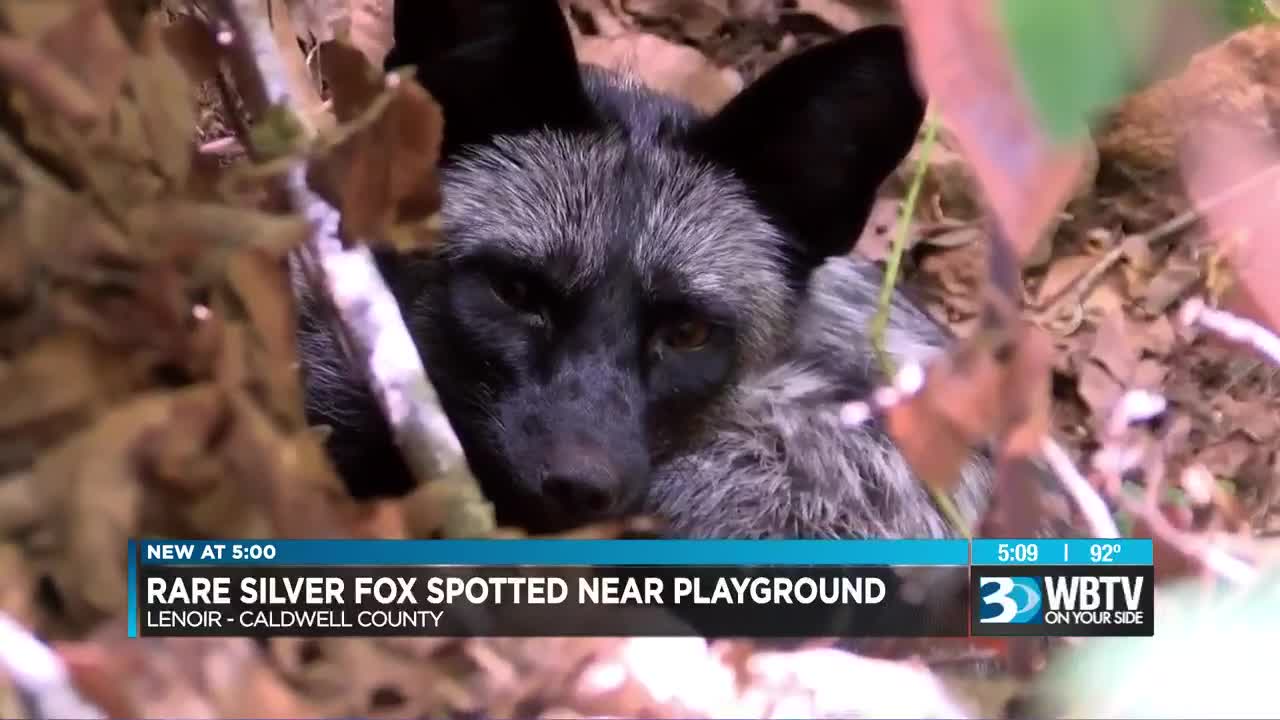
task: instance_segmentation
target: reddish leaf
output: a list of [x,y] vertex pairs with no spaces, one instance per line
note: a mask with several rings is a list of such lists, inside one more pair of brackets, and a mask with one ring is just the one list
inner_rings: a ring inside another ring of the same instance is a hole
[[1223,300],[1232,310],[1275,328],[1280,328],[1280,287],[1273,276],[1280,265],[1280,247],[1272,236],[1280,220],[1275,198],[1280,186],[1280,149],[1272,140],[1239,132],[1234,123],[1210,123],[1201,127],[1192,137],[1184,162],[1186,185],[1194,201],[1207,209],[1205,213],[1213,236],[1220,243],[1220,251],[1230,264],[1234,283],[1226,289]]
[[320,45],[321,64],[332,88],[335,113],[344,124],[357,121],[388,91],[393,95],[374,121],[349,133],[332,153],[314,163],[308,179],[314,189],[341,210],[343,237],[349,241],[358,239],[384,244],[392,234],[392,227],[401,223],[415,224],[428,219],[440,208],[441,199],[436,170],[443,130],[442,110],[426,90],[407,75],[396,76],[396,83],[389,90],[384,73],[373,67],[359,50],[335,40]]
[[1070,197],[1080,178],[1088,157],[1085,145],[1061,146],[1052,142],[1040,127],[1020,85],[996,22],[994,0],[902,0],[901,5],[914,55],[916,73],[931,100],[965,153],[984,189],[987,200],[1011,240],[1020,260],[1031,254],[1042,231]]

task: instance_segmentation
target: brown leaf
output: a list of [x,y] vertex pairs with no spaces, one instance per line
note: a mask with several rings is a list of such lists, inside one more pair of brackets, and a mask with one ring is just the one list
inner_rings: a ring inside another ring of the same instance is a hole
[[[37,588],[37,580],[21,546],[10,541],[0,545],[0,577],[5,577],[6,583],[0,590],[0,612],[4,612],[18,622],[29,627],[37,627],[43,613],[35,601]],[[2,520],[0,525],[7,525]]]
[[386,75],[369,61],[357,48],[338,40],[320,44],[318,51],[318,57],[321,69],[326,81],[329,85],[334,114],[340,123],[350,123],[370,108],[378,97],[387,90]]
[[1233,434],[1224,440],[1203,449],[1196,457],[1196,463],[1203,466],[1219,478],[1234,478],[1249,461],[1258,448],[1257,444],[1249,439],[1239,434]]
[[1048,267],[1036,291],[1036,304],[1042,306],[1054,300],[1067,291],[1086,273],[1097,264],[1097,258],[1089,255],[1073,255],[1055,259]]
[[1166,315],[1159,315],[1142,329],[1139,339],[1143,350],[1157,357],[1164,358],[1174,351],[1177,341],[1177,337],[1174,327]]
[[349,0],[351,28],[350,33],[350,43],[364,54],[376,66],[381,67],[386,56],[393,44],[392,25],[394,0]]
[[297,315],[288,274],[278,259],[262,251],[248,250],[233,255],[227,269],[227,280],[236,297],[235,305],[244,310],[255,337],[263,346],[265,368],[260,369],[271,389],[270,404],[281,417],[290,417],[299,428],[306,424],[301,414],[302,394],[297,371],[296,326]]
[[80,87],[92,98],[99,113],[105,112],[114,105],[124,85],[130,54],[128,44],[118,27],[106,0],[47,0],[39,3],[6,3],[2,11],[14,35],[37,42],[42,52],[76,80]]
[[707,113],[715,112],[742,89],[743,81],[736,71],[716,66],[695,48],[674,43],[656,35],[639,32],[607,37],[582,36],[578,41],[577,54],[581,62],[631,74],[651,89],[681,98]]
[[113,717],[232,717],[293,718],[320,717],[320,713],[284,683],[263,658],[253,641],[240,638],[165,638],[129,639],[114,622],[82,642],[63,644],[57,648],[70,667],[77,686]]
[[[295,431],[282,427],[245,393],[237,391],[230,396],[235,419],[225,437],[225,451],[231,478],[235,478],[235,493],[248,497],[248,505],[267,513],[274,536],[290,538],[348,537],[355,522],[360,519],[360,509],[350,497],[330,465],[327,455],[314,434],[302,429]],[[247,535],[224,533],[223,535],[239,537]]]
[[[283,64],[290,95],[290,105],[297,119],[311,132],[330,129],[331,115],[324,109],[324,104],[299,42],[308,28],[298,28],[293,21],[294,14],[290,10],[303,4],[281,0],[264,0],[268,5],[274,34]],[[309,10],[320,3],[314,0],[301,9]]]
[[[958,346],[954,352],[934,363],[928,370],[922,391],[886,411],[889,432],[917,474],[931,487],[944,492],[952,490],[962,466],[974,446],[1004,431],[1015,432],[1017,443],[1034,443],[1034,433],[1048,431],[1047,377],[1052,348],[1041,335],[1023,327],[1019,341],[992,347],[993,337],[980,334]],[[1034,375],[1043,371],[1043,380]]]
[[[394,225],[424,223],[439,210],[441,199],[436,170],[442,137],[443,119],[440,107],[418,83],[407,75],[399,74],[389,90],[390,100],[373,122],[350,133],[331,154],[314,163],[308,179],[317,192],[341,209],[343,236],[349,241],[359,238],[380,243],[386,242]],[[384,78],[357,49],[337,41],[320,45],[321,64],[333,87],[334,109],[342,123],[357,121],[384,94]]]
[[[58,591],[69,621],[86,625],[124,611],[126,579],[122,553],[126,539],[153,532],[166,536],[183,536],[193,529],[179,516],[181,504],[169,504],[164,514],[146,514],[144,482],[153,478],[150,469],[176,468],[180,452],[198,458],[209,440],[197,440],[192,436],[207,436],[220,428],[215,421],[219,398],[215,388],[197,386],[190,390],[172,394],[142,394],[102,415],[99,421],[39,458],[33,478],[46,519],[58,541],[39,559]],[[228,523],[203,536],[252,536],[266,530],[245,522],[255,515],[242,497]],[[201,408],[201,412],[177,411],[182,408]]]
[[731,0],[622,0],[622,6],[625,11],[634,15],[642,16],[651,21],[677,23],[684,34],[695,40],[709,40],[731,16]]
[[1200,268],[1182,261],[1175,260],[1166,264],[1161,271],[1148,281],[1142,293],[1142,302],[1144,310],[1150,314],[1161,314],[1178,302],[1200,282],[1203,274]]
[[1256,442],[1267,442],[1280,432],[1280,419],[1275,410],[1268,405],[1268,398],[1253,398],[1241,401],[1224,396],[1214,399],[1213,405],[1221,414],[1223,426],[1230,430],[1239,430]]
[[1115,314],[1104,319],[1100,325],[1094,339],[1090,357],[1104,368],[1120,383],[1127,384],[1131,382],[1136,367],[1140,359],[1140,349],[1134,345],[1137,336],[1123,314]]
[[[102,110],[95,98],[81,86],[76,78],[48,58],[34,42],[0,36],[0,75],[20,89],[30,94],[39,107],[47,112],[50,108],[69,121],[78,125],[87,125],[98,117]],[[12,99],[13,106],[22,114],[23,104],[21,96]]]
[[1139,361],[1134,371],[1131,384],[1134,389],[1139,389],[1160,392],[1165,386],[1165,382],[1169,372],[1169,367],[1163,362],[1151,359]]
[[1116,377],[1094,361],[1085,361],[1079,369],[1077,390],[1096,418],[1106,418],[1126,389]]
[[1270,238],[1278,218],[1273,200],[1280,158],[1271,111],[1280,97],[1264,78],[1273,78],[1280,69],[1280,29],[1267,22],[1234,36],[1194,58],[1187,76],[1199,79],[1200,95],[1187,91],[1184,112],[1194,123],[1188,133],[1181,164],[1189,195],[1196,204],[1207,209],[1208,224],[1224,255],[1228,258],[1239,282],[1223,298],[1226,305],[1275,329],[1280,327],[1280,285],[1274,282],[1274,268],[1280,267],[1280,246]]
[[215,78],[220,71],[220,63],[224,58],[225,54],[222,47],[215,41],[213,30],[198,16],[191,14],[183,14],[165,27],[163,31],[163,41],[170,55],[181,64],[191,83],[201,83]]
[[134,55],[129,67],[129,87],[139,110],[140,121],[146,133],[148,156],[174,188],[185,184],[190,165],[196,120],[194,92],[183,66],[168,51],[158,17],[152,15],[142,26],[138,42],[138,53]]
[[9,363],[0,364],[0,397],[7,398],[0,406],[0,457],[33,459],[34,454],[65,436],[82,428],[131,386],[126,373],[120,373],[100,347],[82,336],[68,334],[46,337]]
[[902,0],[901,7],[913,50],[917,75],[972,165],[990,205],[1020,257],[1030,256],[1041,234],[1072,195],[1084,176],[1089,156],[1087,143],[1060,147],[1043,133],[1018,81],[997,23],[994,0]]
[[865,26],[868,21],[860,12],[847,4],[836,0],[798,0],[796,8],[800,11],[817,16],[830,26],[843,33],[851,32]]
[[108,717],[134,717],[138,715],[137,708],[127,691],[130,668],[120,662],[120,658],[99,645],[86,643],[63,643],[54,647],[67,668],[73,685],[84,698],[106,713]]

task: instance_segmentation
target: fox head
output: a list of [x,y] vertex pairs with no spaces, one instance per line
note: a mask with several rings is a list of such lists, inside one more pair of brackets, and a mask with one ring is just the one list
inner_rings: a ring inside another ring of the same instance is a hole
[[[446,116],[443,158],[445,241],[428,256],[385,258],[384,268],[471,465],[503,522],[548,532],[629,510],[641,499],[653,460],[693,435],[704,412],[733,391],[736,380],[778,353],[810,274],[829,257],[849,253],[870,212],[878,188],[910,149],[924,115],[900,30],[886,26],[864,29],[781,62],[709,118],[677,100],[652,94],[621,78],[578,66],[568,28],[556,0],[400,0],[395,9],[395,44],[386,62],[389,69],[411,64]],[[344,474],[377,473],[380,467],[351,457]],[[341,444],[344,418],[320,408]]]

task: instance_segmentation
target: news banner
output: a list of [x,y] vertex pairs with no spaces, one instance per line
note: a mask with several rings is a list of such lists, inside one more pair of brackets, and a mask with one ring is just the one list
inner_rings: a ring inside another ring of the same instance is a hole
[[[129,636],[134,637],[187,636],[620,636],[801,637],[1145,636],[1153,635],[1154,576],[1151,540],[1136,539],[980,540],[351,540],[211,541],[129,540]],[[940,588],[946,612],[925,611],[922,604]]]

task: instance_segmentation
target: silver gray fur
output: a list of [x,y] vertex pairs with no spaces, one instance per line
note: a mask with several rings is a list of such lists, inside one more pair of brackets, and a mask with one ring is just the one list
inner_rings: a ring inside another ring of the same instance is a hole
[[[734,308],[739,328],[737,381],[699,417],[652,431],[652,478],[638,507],[668,522],[674,535],[703,538],[755,538],[942,537],[952,532],[885,433],[873,424],[845,428],[838,417],[841,406],[883,382],[867,335],[883,276],[876,266],[851,256],[832,259],[813,274],[806,296],[796,298],[783,279],[782,238],[732,175],[659,141],[659,134],[695,119],[688,106],[649,94],[630,80],[590,70],[584,75],[595,102],[611,116],[625,119],[626,130],[585,140],[548,131],[501,138],[458,161],[444,174],[446,240],[438,258],[414,261],[415,273],[436,278],[449,261],[485,244],[501,243],[511,251],[556,268],[557,275],[579,285],[608,272],[605,263],[622,236],[631,241],[625,253],[642,286],[673,279],[688,293],[709,295]],[[334,360],[332,338],[326,331],[304,328],[300,342],[310,407],[355,418],[368,411],[369,399]],[[927,360],[949,342],[948,334],[899,292],[890,315],[888,350],[898,360]],[[964,472],[955,500],[963,516],[972,523],[983,506],[990,475],[989,464],[977,454]],[[424,287],[399,291],[411,330],[418,336],[439,309],[427,279]],[[489,443],[508,443],[506,418],[495,416]],[[450,348],[423,347],[429,373],[434,355]],[[475,388],[477,402],[483,402],[485,388]]]
[[[954,534],[885,432],[869,423],[850,428],[840,421],[840,402],[829,399],[833,387],[859,386],[880,373],[867,331],[876,306],[883,273],[866,260],[850,257],[829,260],[814,276],[808,298],[797,311],[795,329],[781,342],[779,355],[742,379],[737,392],[713,423],[717,432],[702,445],[658,466],[648,497],[648,511],[666,519],[678,535],[700,538],[758,538],[945,537]],[[897,362],[929,360],[948,340],[932,321],[899,293],[894,296],[886,338],[887,349]],[[984,507],[991,466],[979,455],[965,467],[954,501],[962,517],[971,525]]]

